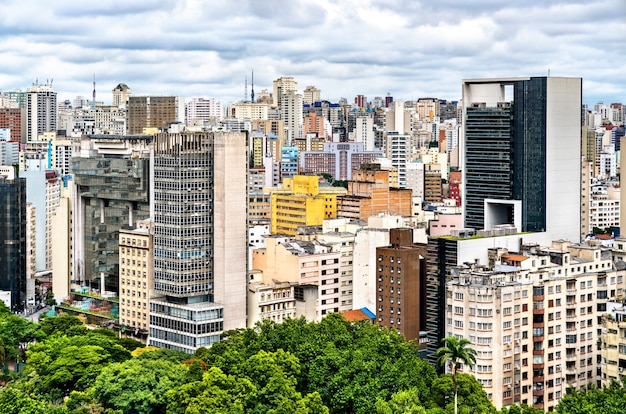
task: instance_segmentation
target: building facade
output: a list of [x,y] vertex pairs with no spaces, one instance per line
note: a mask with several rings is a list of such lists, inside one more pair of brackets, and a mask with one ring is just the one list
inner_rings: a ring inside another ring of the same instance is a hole
[[127,333],[145,342],[147,338],[149,323],[149,303],[153,288],[153,223],[149,220],[139,222],[136,229],[122,229],[119,233],[119,270],[120,285],[119,300],[119,323]]
[[[551,231],[558,237],[578,242],[580,236],[578,231],[580,220],[580,186],[582,78],[533,77],[529,78],[488,79],[463,80],[462,168],[463,173],[465,226],[478,229],[489,228],[495,224],[518,223],[518,231]],[[514,93],[512,97],[506,96],[509,89]]]
[[26,304],[26,231],[27,221],[26,210],[27,206],[26,197],[26,179],[17,177],[13,167],[1,166],[0,171],[0,203],[3,207],[0,211],[0,290],[5,297],[8,292],[10,299],[10,306],[13,311],[20,311],[24,309]]
[[192,353],[200,347],[209,346],[218,341],[223,330],[246,327],[247,247],[246,182],[248,159],[246,134],[242,133],[160,133],[156,135],[154,147],[154,282],[155,297],[150,302],[150,345]]

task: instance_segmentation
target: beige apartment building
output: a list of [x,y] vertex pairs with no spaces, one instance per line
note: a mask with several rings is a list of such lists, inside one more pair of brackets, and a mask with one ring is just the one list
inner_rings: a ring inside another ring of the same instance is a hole
[[298,283],[288,282],[263,283],[263,272],[256,270],[249,273],[248,292],[248,327],[252,327],[258,322],[264,320],[269,320],[280,322],[288,318],[296,318],[296,309],[295,288]]
[[599,342],[601,359],[600,364],[601,386],[607,386],[614,381],[620,382],[626,374],[626,307],[621,299],[620,301],[610,302],[607,305],[607,310],[606,314],[602,316],[601,327],[601,338]]
[[153,240],[153,224],[151,220],[146,220],[137,223],[137,228],[133,230],[120,229],[119,235],[119,322],[123,330],[146,342],[149,326],[149,302],[153,286],[153,262],[152,258]]
[[[296,284],[294,288],[294,294],[297,301],[296,317],[304,316],[309,320],[314,320],[318,321],[327,314],[339,312],[341,296],[340,290],[341,252],[335,251],[329,246],[316,241],[297,240],[283,236],[267,236],[266,241],[266,248],[252,250],[252,269],[262,271],[261,279],[264,284],[269,285],[287,282]],[[248,319],[253,319],[257,316],[248,314]]]
[[553,246],[523,245],[520,252],[510,252],[505,248],[489,249],[489,265],[469,264],[456,270],[446,286],[446,336],[455,335],[469,339],[477,353],[476,365],[470,371],[483,386],[490,399],[498,409],[515,404],[527,404],[546,411],[552,411],[569,386],[579,389],[599,382],[597,342],[600,336],[599,318],[605,313],[608,296],[623,293],[623,272],[614,268],[610,251],[601,247],[565,242],[553,242]]

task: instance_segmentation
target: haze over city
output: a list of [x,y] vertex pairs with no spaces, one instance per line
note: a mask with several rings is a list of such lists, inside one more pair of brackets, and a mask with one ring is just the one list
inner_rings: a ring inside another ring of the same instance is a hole
[[591,105],[599,101],[620,103],[625,95],[624,74],[626,3],[620,0],[545,2],[537,1],[514,2],[414,1],[229,1],[207,2],[199,1],[155,0],[91,2],[69,0],[50,2],[43,7],[37,0],[3,1],[4,24],[0,28],[0,53],[3,63],[0,86],[4,91],[52,82],[61,100],[82,96],[91,97],[94,74],[97,84],[98,100],[109,101],[111,89],[120,82],[128,83],[136,95],[210,96],[225,102],[244,99],[246,76],[250,93],[253,70],[255,91],[271,88],[273,80],[283,75],[296,77],[302,86],[314,85],[322,90],[322,99],[333,101],[360,93],[371,98],[389,93],[397,100],[412,100],[426,96],[455,100],[460,99],[460,83],[463,78],[526,76],[578,76],[584,79],[583,103]]

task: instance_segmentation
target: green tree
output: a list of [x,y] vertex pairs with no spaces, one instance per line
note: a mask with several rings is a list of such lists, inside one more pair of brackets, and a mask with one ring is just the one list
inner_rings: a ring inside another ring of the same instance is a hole
[[270,321],[261,322],[255,328],[228,332],[220,343],[196,353],[196,357],[203,359],[210,365],[219,367],[227,376],[236,373],[232,368],[261,350],[272,352],[282,349],[294,355],[300,363],[300,371],[294,375],[297,381],[296,388],[303,396],[318,391],[324,404],[336,413],[371,413],[375,411],[375,404],[378,398],[388,401],[394,393],[414,387],[418,390],[420,401],[427,401],[432,380],[436,377],[435,371],[429,364],[418,357],[418,350],[415,344],[407,342],[400,335],[368,322],[349,323],[339,314],[330,314],[319,322],[312,323],[302,319],[289,319],[280,324]]
[[5,353],[5,359],[17,361],[21,359],[20,348],[20,343],[25,343],[40,340],[45,337],[45,333],[41,331],[36,323],[27,320],[16,315],[2,313],[0,316],[0,339],[3,345]]
[[426,410],[421,405],[419,399],[419,391],[415,388],[411,388],[411,389],[398,392],[394,394],[389,402],[383,400],[379,398],[375,404],[377,414],[426,414]]
[[84,336],[77,336],[71,337],[55,335],[29,347],[27,354],[29,369],[36,373],[34,380],[39,393],[46,395],[52,401],[68,394],[74,390],[82,391],[90,386],[104,366],[114,362],[122,362],[130,358],[130,353],[118,344],[114,339],[90,332]]
[[97,397],[97,400],[103,407],[121,411],[126,414],[144,414],[166,412],[166,393],[171,389],[175,388],[184,383],[188,370],[183,365],[168,361],[152,360],[141,360],[134,358],[124,362],[111,364],[102,369],[95,381],[93,387],[93,395]]
[[544,414],[546,413],[542,410],[531,407],[525,404],[518,405],[513,405],[510,407],[505,407],[499,412],[502,414]]
[[476,357],[476,352],[473,348],[467,347],[472,343],[467,339],[459,339],[455,336],[450,336],[442,339],[443,346],[438,349],[436,353],[436,360],[438,365],[443,368],[449,363],[451,366],[453,380],[454,396],[454,414],[458,414],[458,399],[457,376],[457,371],[460,363],[472,368],[475,363]]
[[576,390],[572,388],[568,388],[566,395],[561,399],[556,407],[557,413],[564,414],[571,414],[594,413],[611,414],[626,413],[626,380],[622,379],[622,382],[612,382],[610,385],[598,390],[597,386],[591,385],[584,389]]
[[[462,373],[457,373],[458,403],[458,410],[463,414],[476,413],[491,414],[495,414],[496,410],[481,385],[473,375]],[[452,374],[444,374],[433,381],[431,391],[431,399],[426,406],[433,408],[438,407],[444,408],[447,413],[454,412],[454,383]]]
[[39,322],[39,328],[48,336],[55,334],[71,336],[75,336],[75,334],[79,333],[76,328],[80,329],[80,335],[86,333],[87,328],[81,320],[77,317],[69,315],[61,315],[54,317],[46,317]]

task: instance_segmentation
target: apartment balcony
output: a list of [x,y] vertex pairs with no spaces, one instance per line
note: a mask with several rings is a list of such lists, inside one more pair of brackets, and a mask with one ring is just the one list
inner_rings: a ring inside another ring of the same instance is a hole
[[566,361],[576,361],[577,359],[577,354],[575,353],[571,353],[573,354],[566,354],[566,358],[565,356]]

